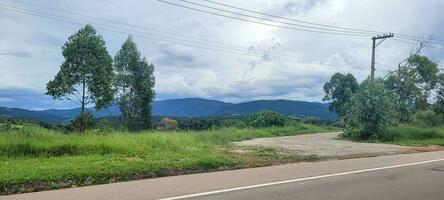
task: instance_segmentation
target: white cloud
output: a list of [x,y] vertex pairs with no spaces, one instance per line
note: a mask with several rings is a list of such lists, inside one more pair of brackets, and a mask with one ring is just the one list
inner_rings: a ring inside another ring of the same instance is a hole
[[[233,20],[179,8],[154,1],[116,1],[64,0],[60,1],[40,0],[31,3],[73,11],[83,14],[131,24],[156,30],[137,30],[154,34],[149,37],[160,37],[165,40],[170,40],[184,35],[189,36],[180,43],[192,43],[196,46],[191,46],[150,39],[134,34],[134,38],[142,54],[155,65],[156,89],[159,99],[179,97],[200,97],[225,100],[236,102],[263,98],[272,99],[281,98],[299,100],[320,101],[322,97],[322,85],[335,72],[355,74],[360,81],[369,75],[371,39],[367,37],[355,37],[318,34],[290,30]],[[440,0],[431,0],[426,3],[419,1],[387,0],[383,2],[364,0],[360,1],[352,0],[319,1],[299,0],[263,0],[251,1],[229,0],[224,3],[287,17],[326,24],[366,29],[389,31],[411,34],[444,36],[443,15],[444,2]],[[0,27],[9,27],[0,32],[0,52],[13,52],[28,56],[0,56],[0,67],[3,72],[0,76],[0,88],[16,87],[44,91],[46,83],[56,74],[63,59],[60,48],[69,36],[82,26],[54,21],[37,17],[1,11],[0,16]],[[382,75],[396,66],[397,62],[408,54],[408,46],[388,39],[377,50],[377,75]],[[205,45],[210,41],[231,44],[233,49],[243,47],[251,53],[264,52],[257,57],[247,56],[195,47]],[[128,35],[97,28],[106,41],[110,54],[114,55]],[[289,62],[284,58],[272,54],[284,54],[314,62],[318,61],[336,65],[349,65],[354,67],[345,67]],[[425,53],[437,61],[444,60],[442,49],[426,49]],[[39,10],[69,17],[74,16],[38,8]],[[78,17],[80,21],[87,20],[93,23],[98,23],[93,18]],[[7,3],[14,6],[34,8],[19,4]],[[129,29],[121,24],[121,29]]]

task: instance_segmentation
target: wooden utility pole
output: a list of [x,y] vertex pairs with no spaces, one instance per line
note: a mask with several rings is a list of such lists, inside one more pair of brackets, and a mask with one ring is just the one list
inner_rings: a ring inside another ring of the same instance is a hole
[[[371,69],[371,77],[372,81],[374,79],[375,69],[375,53],[376,47],[380,44],[387,38],[394,37],[394,34],[392,33],[388,34],[385,34],[376,36],[371,38],[372,40],[372,52]],[[381,41],[376,44],[376,40],[381,40]]]

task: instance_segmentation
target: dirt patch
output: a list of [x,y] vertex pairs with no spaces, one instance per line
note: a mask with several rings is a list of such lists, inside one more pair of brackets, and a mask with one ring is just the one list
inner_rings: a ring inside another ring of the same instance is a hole
[[418,147],[410,147],[388,144],[372,143],[354,142],[338,138],[339,132],[334,132],[332,133],[322,133],[291,136],[284,137],[264,138],[260,138],[239,142],[235,142],[236,145],[250,146],[269,147],[295,153],[299,155],[315,155],[324,158],[351,158],[372,156],[389,155],[407,153],[413,153],[423,151],[432,150],[427,148],[418,149]]
[[438,151],[443,151],[444,149],[444,147],[439,145],[430,145],[428,146],[417,146],[411,147],[415,150],[419,152],[423,152]]

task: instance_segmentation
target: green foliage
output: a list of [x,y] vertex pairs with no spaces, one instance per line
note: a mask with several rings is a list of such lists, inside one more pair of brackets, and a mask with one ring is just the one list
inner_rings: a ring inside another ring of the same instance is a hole
[[166,131],[173,131],[178,130],[178,122],[175,120],[167,118],[163,118],[158,124],[157,126],[157,130]]
[[252,114],[253,115],[248,116],[247,123],[248,124],[252,127],[260,128],[261,127],[275,127],[273,126],[281,127],[285,125],[287,118],[283,115],[279,113],[271,111],[262,111],[264,112],[260,112]]
[[154,87],[155,81],[153,71],[154,73],[154,66],[148,63],[145,58],[141,58],[140,52],[137,50],[137,46],[133,41],[131,36],[129,36],[122,46],[122,47],[117,53],[114,59],[115,64],[114,66],[116,74],[114,85],[117,91],[117,98],[119,103],[119,107],[122,113],[122,122],[131,130],[135,131],[148,129],[152,128],[151,119],[152,102],[155,96]]
[[302,123],[313,124],[319,124],[321,123],[321,119],[318,117],[306,117],[301,120]]
[[433,106],[433,110],[438,114],[442,116],[440,117],[444,117],[444,73],[441,73],[439,76],[438,81],[438,85],[437,83],[438,88],[437,90],[436,101],[434,105]]
[[247,120],[246,117],[239,117],[235,118],[230,118],[223,121],[222,124],[223,127],[234,127],[242,129],[244,128],[248,128],[250,125]]
[[[94,115],[89,112],[85,112],[83,116],[83,130],[94,129],[96,126],[96,120],[94,116]],[[73,132],[82,132],[82,118],[79,116],[73,120],[72,119],[70,123],[66,128],[67,130]]]
[[222,127],[225,120],[229,120],[227,118],[217,117],[196,117],[188,118],[184,117],[182,118],[174,118],[178,123],[178,128],[181,130],[193,130],[197,131],[208,130]]
[[[113,98],[112,82],[113,78],[112,59],[106,50],[105,43],[102,37],[96,33],[96,31],[91,25],[87,25],[70,37],[63,47],[62,52],[65,59],[61,66],[59,71],[53,80],[47,83],[47,94],[53,96],[54,99],[60,99],[64,97],[81,105],[81,119],[85,111],[85,106],[91,103],[95,103],[96,110],[106,107],[112,102]],[[82,121],[80,128],[82,132],[84,129]]]
[[415,125],[424,127],[431,126],[440,126],[444,125],[444,117],[436,113],[432,110],[425,110],[423,111],[419,111],[413,115],[412,124],[416,124]]
[[98,128],[99,132],[104,133],[108,133],[113,132],[113,127],[110,121],[106,119],[102,119],[97,122],[97,130]]
[[364,140],[371,139],[378,139],[385,130],[391,124],[394,112],[392,103],[383,85],[373,80],[365,80],[361,85],[358,91],[350,100],[347,104],[347,112],[345,118],[346,126],[344,132],[346,136],[355,137],[355,139],[360,139]]
[[398,71],[390,74],[385,80],[384,84],[395,104],[396,108],[400,113],[399,120],[401,123],[409,121],[414,113],[419,110],[424,110],[429,108],[429,99],[431,95],[431,91],[435,89],[439,80],[439,71],[436,63],[433,62],[424,56],[418,55],[413,55],[407,59],[407,64],[404,66],[400,66]]
[[408,125],[402,125],[400,126],[387,128],[380,138],[381,141],[390,142],[394,142],[402,144],[412,143],[413,144],[421,144],[421,141],[428,140],[430,141],[434,139],[437,140],[438,144],[444,144],[444,127],[428,127]]
[[[268,137],[292,135],[311,132],[324,132],[332,129],[304,124],[299,124],[294,126],[278,127],[259,129],[243,129],[225,128],[212,131],[190,132],[171,132],[167,134],[163,132],[142,132],[138,134],[133,134],[129,132],[113,132],[109,134],[101,134],[93,130],[87,131],[83,134],[65,134],[35,126],[26,126],[22,129],[6,133],[0,131],[0,194],[16,192],[8,189],[21,184],[30,185],[37,182],[40,187],[43,183],[70,182],[78,186],[89,184],[108,183],[116,181],[171,175],[171,170],[178,173],[223,168],[234,168],[267,165],[283,161],[276,155],[259,155],[255,153],[237,154],[233,153],[231,142],[261,137]],[[306,158],[297,158],[289,161],[303,160]],[[270,162],[271,157],[274,161]]]
[[330,109],[335,112],[341,117],[346,113],[345,105],[353,95],[358,91],[359,85],[355,78],[352,74],[348,74],[344,75],[339,73],[337,73],[332,76],[330,81],[324,84],[323,88],[326,94],[323,99],[323,101],[331,101]]

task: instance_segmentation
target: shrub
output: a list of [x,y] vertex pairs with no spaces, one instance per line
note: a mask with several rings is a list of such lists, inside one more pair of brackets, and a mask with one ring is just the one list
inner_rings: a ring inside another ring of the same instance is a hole
[[6,131],[4,132],[11,131],[13,129],[13,125],[9,122],[5,122],[7,123],[0,123],[0,131]]
[[[84,115],[84,125],[85,130],[87,129],[91,129],[96,127],[96,122],[95,118],[91,113],[87,112]],[[65,128],[70,131],[80,131],[81,124],[80,115],[70,122],[70,124]]]
[[271,127],[276,126],[281,127],[285,125],[287,118],[283,115],[279,113],[271,111],[262,111],[264,112],[259,112],[254,114],[249,117],[249,124],[253,127]]
[[104,133],[111,132],[113,131],[113,127],[110,121],[106,119],[101,119],[97,124],[97,128],[98,128],[100,132]]
[[321,123],[321,119],[318,117],[306,117],[301,120],[302,123],[313,124],[319,124]]
[[381,134],[380,140],[383,141],[409,140],[418,140],[437,139],[444,138],[444,135],[440,131],[440,127],[428,128],[409,125],[403,125],[401,126],[388,128],[383,134]]
[[392,124],[394,114],[393,105],[383,85],[373,80],[365,80],[361,85],[359,90],[350,100],[347,104],[347,112],[345,118],[345,124],[344,135],[354,137],[357,139],[365,140],[370,139],[377,139],[384,133],[385,129]]
[[169,131],[178,130],[178,122],[175,120],[167,118],[163,118],[159,123],[157,126],[157,130],[165,131]]
[[431,110],[426,110],[422,111],[418,111],[413,117],[413,120],[412,120],[415,125],[422,126],[435,126],[444,125],[444,118],[440,115]]

